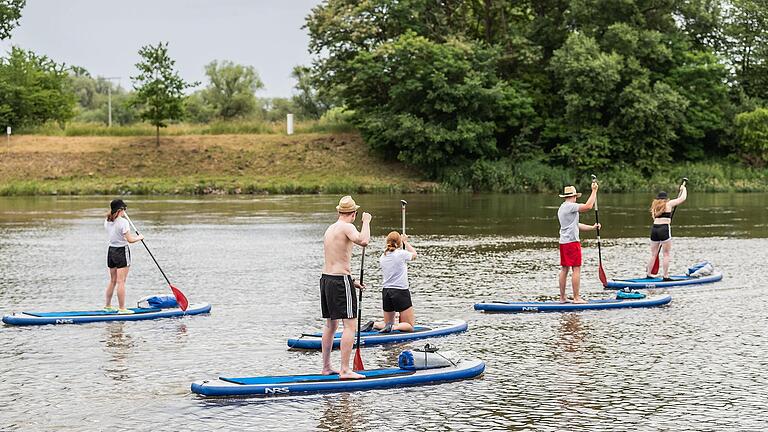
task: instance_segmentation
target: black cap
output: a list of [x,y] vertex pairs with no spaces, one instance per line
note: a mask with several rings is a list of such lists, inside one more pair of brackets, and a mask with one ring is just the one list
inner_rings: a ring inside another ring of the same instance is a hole
[[125,203],[122,199],[114,199],[116,200],[112,200],[110,204],[111,212],[114,213],[122,209],[127,209],[127,205]]
[[668,195],[667,192],[663,191],[662,191],[657,194],[656,199],[668,199]]

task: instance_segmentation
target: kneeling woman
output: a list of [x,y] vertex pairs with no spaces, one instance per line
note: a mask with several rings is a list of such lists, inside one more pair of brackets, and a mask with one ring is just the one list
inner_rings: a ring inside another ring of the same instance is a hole
[[[106,299],[104,311],[123,314],[129,314],[134,312],[125,307],[125,285],[131,262],[130,252],[128,244],[140,241],[145,237],[141,235],[134,236],[130,230],[129,223],[123,216],[127,207],[123,200],[117,199],[110,202],[110,212],[107,216],[104,224],[109,240],[109,245],[107,257],[107,265],[110,276],[110,281],[106,290]],[[111,304],[115,287],[117,287],[118,309],[114,308]]]
[[[415,259],[417,255],[416,251],[408,241],[407,234],[400,235],[397,231],[393,231],[386,237],[386,248],[380,259],[382,275],[382,298],[384,322],[376,322],[372,328],[381,329],[382,334],[394,330],[406,332],[413,332],[415,323],[415,316],[409,288],[407,270],[407,262]],[[396,313],[399,313],[399,322],[395,322]],[[401,249],[404,243],[406,249]]]
[[669,200],[666,192],[660,192],[652,202],[650,210],[653,220],[650,238],[651,257],[647,267],[646,274],[648,278],[653,278],[652,270],[660,252],[663,252],[663,259],[661,260],[662,276],[664,280],[669,280],[669,270],[672,244],[671,227],[670,227],[673,209],[684,202],[687,197],[687,190],[684,184],[680,186],[679,196],[675,199]]

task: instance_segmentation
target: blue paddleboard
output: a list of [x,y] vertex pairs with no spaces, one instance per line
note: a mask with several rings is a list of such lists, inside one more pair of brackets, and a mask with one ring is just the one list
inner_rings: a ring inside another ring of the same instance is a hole
[[693,277],[682,275],[670,276],[671,281],[665,281],[661,278],[647,278],[625,279],[611,280],[605,285],[605,289],[620,289],[626,287],[636,289],[648,289],[685,286],[712,283],[719,281],[723,278],[723,273],[717,272],[709,276]]
[[211,305],[207,303],[189,305],[186,311],[176,308],[163,309],[153,308],[129,308],[135,313],[131,314],[119,314],[115,312],[106,312],[102,310],[86,311],[42,312],[20,312],[3,316],[2,321],[9,325],[35,325],[58,324],[77,324],[107,321],[134,321],[202,314],[211,311]]
[[196,382],[191,385],[192,392],[205,396],[236,396],[251,395],[256,396],[285,395],[301,393],[342,392],[432,384],[472,378],[482,374],[486,364],[480,360],[463,360],[454,366],[417,370],[409,370],[398,368],[375,369],[358,372],[366,376],[362,379],[339,379],[339,375],[302,375],[268,376],[237,378],[221,378],[217,380]]
[[556,301],[536,302],[498,302],[478,303],[473,306],[475,310],[490,312],[504,312],[508,313],[525,312],[564,312],[573,311],[630,308],[653,307],[664,305],[670,302],[672,298],[671,295],[667,295],[652,296],[642,299],[613,299],[591,300],[584,304],[562,303]]
[[[361,347],[367,346],[398,343],[408,341],[443,336],[466,331],[468,327],[467,323],[462,320],[448,320],[425,325],[418,325],[414,327],[414,332],[405,332],[395,331],[388,333],[379,333],[378,331],[362,332],[360,336],[360,341]],[[299,338],[288,339],[287,343],[289,348],[300,349],[321,349],[321,341],[322,333],[316,333],[306,334]],[[338,349],[340,344],[341,336],[341,332],[337,332],[334,337],[333,349]]]

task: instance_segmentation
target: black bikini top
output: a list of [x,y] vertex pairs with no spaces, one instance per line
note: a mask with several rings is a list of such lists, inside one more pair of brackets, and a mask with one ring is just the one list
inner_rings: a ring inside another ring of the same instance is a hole
[[655,216],[658,218],[671,218],[672,216],[671,212],[665,212]]

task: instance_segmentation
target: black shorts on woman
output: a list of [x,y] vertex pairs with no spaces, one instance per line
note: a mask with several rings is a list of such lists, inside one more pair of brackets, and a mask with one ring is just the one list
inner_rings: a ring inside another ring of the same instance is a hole
[[382,307],[384,312],[402,312],[412,307],[412,303],[410,291],[409,289],[390,288],[382,288]]
[[129,267],[131,263],[131,257],[130,250],[128,246],[122,246],[118,247],[110,246],[108,250],[107,257],[107,268],[122,268]]
[[653,224],[650,235],[650,240],[654,242],[665,242],[671,240],[671,229],[670,224]]

